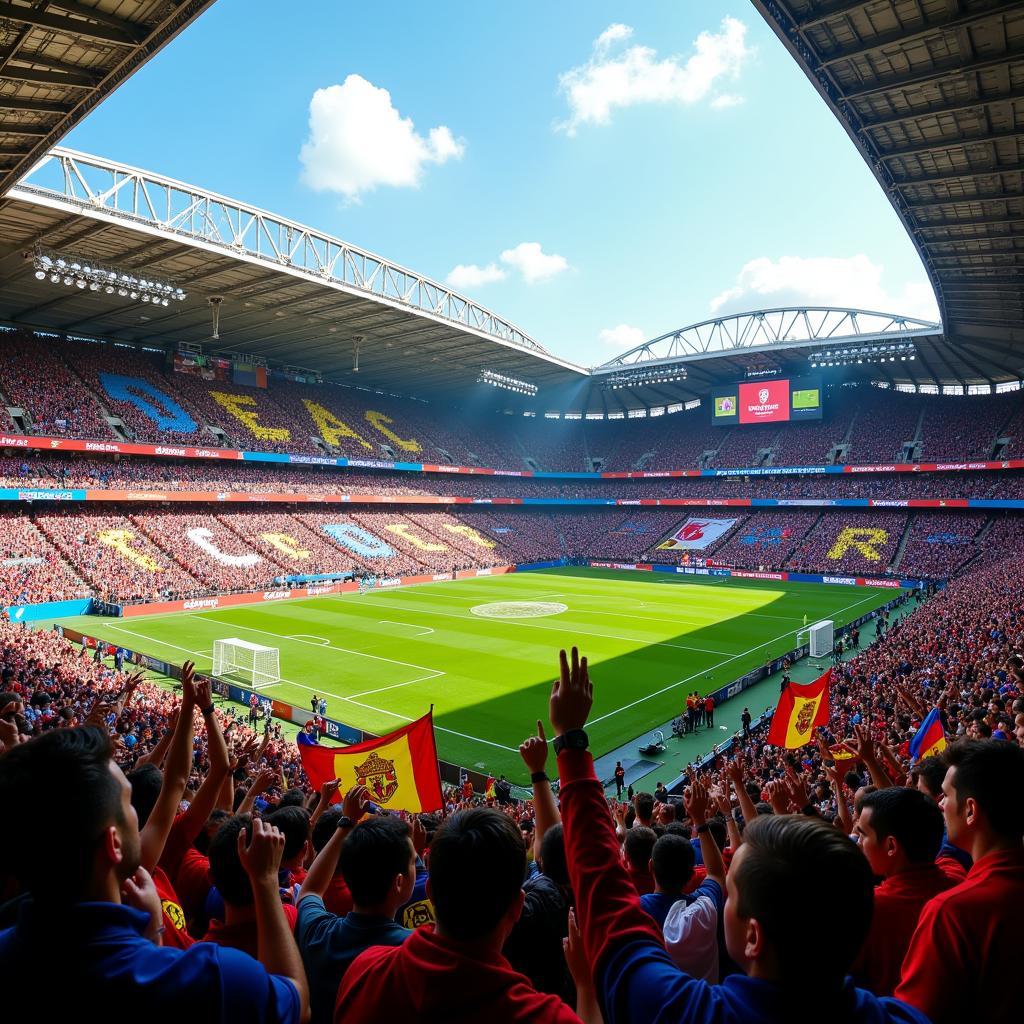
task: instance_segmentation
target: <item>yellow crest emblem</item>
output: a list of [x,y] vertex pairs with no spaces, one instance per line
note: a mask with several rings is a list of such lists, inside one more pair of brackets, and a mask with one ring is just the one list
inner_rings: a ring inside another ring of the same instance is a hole
[[811,727],[817,708],[817,701],[807,701],[803,705],[798,713],[795,723],[795,729],[801,735],[806,734]]
[[355,770],[357,784],[366,787],[377,801],[382,804],[387,803],[394,795],[398,788],[398,783],[394,766],[394,762],[379,757],[376,752],[372,752],[364,763],[357,766]]

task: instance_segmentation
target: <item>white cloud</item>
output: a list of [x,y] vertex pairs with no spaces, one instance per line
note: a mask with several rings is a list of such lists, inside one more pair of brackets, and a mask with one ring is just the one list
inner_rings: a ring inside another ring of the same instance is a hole
[[569,269],[569,264],[565,257],[557,254],[543,252],[539,242],[523,242],[513,248],[505,250],[500,255],[501,262],[519,271],[527,284],[533,284],[548,280]]
[[884,266],[873,262],[862,253],[851,257],[782,257],[776,261],[766,257],[752,260],[743,266],[734,285],[713,298],[710,304],[711,312],[719,316],[765,308],[810,305],[846,307],[906,315],[937,321],[939,314],[931,288],[926,282],[906,282],[897,291],[891,291],[884,279]]
[[[621,24],[610,25],[596,40],[589,61],[559,75],[559,85],[569,104],[570,117],[558,126],[572,136],[581,124],[607,124],[614,109],[642,103],[672,103],[691,105],[708,97],[721,80],[735,80],[752,51],[746,42],[747,26],[736,18],[725,17],[718,32],[702,32],[693,43],[693,51],[685,60],[677,55],[659,59],[656,50],[640,45],[633,45],[620,52],[611,53],[615,45],[632,37],[632,28]],[[728,99],[717,106],[733,105]]]
[[316,90],[310,102],[309,135],[300,152],[303,181],[315,190],[339,192],[351,200],[381,185],[396,187],[418,187],[426,164],[442,164],[451,159],[460,159],[466,146],[445,126],[432,127],[425,137],[417,132],[410,117],[403,118],[394,106],[389,92],[354,74],[348,76],[342,84]]
[[455,289],[468,289],[485,285],[503,280],[506,276],[506,272],[496,264],[492,262],[483,267],[473,264],[466,265],[460,264],[455,266],[446,278],[446,282]]
[[628,350],[641,344],[646,340],[643,329],[623,323],[611,328],[602,329],[599,334],[600,339],[604,344],[617,350]]
[[744,102],[744,98],[735,94],[723,93],[711,100],[711,106],[715,109],[725,109],[737,106]]
[[607,52],[615,43],[624,41],[632,37],[634,31],[631,27],[621,23],[614,23],[601,33],[594,43],[594,50],[599,53]]

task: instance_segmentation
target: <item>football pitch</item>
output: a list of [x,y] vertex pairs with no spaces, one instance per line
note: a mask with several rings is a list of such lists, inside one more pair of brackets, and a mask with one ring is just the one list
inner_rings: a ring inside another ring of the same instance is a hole
[[831,617],[838,627],[894,598],[893,590],[565,568],[204,611],[124,619],[84,616],[61,621],[89,634],[176,664],[194,658],[200,671],[209,670],[214,640],[236,638],[280,649],[281,680],[260,693],[306,708],[313,693],[328,699],[328,716],[379,735],[425,714],[433,703],[440,758],[528,783],[517,747],[546,714],[559,648],[577,645],[590,661],[595,703],[588,728],[594,756],[609,752],[678,715],[688,692],[715,690],[792,648],[803,623]]

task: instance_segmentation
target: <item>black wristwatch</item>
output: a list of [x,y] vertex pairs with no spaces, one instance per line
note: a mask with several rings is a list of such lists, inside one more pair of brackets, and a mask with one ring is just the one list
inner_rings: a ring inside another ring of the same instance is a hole
[[338,818],[336,826],[338,830],[353,828],[355,824],[350,817],[344,815]]
[[586,732],[581,729],[574,729],[556,737],[553,742],[553,748],[556,755],[560,754],[563,749],[578,750],[586,750],[589,745],[589,740]]
[[534,784],[545,782],[550,782],[548,775],[543,771],[531,773],[531,783]]

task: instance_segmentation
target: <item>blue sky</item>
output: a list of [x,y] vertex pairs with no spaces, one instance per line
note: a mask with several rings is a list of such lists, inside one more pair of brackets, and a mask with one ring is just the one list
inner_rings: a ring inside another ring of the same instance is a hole
[[873,308],[910,315],[936,316],[925,273],[899,221],[845,133],[753,7],[740,0],[653,0],[641,5],[578,0],[492,4],[459,0],[431,6],[399,0],[383,8],[329,0],[294,0],[286,6],[269,0],[221,0],[73,131],[66,144],[209,188],[315,226],[452,285],[511,320],[553,352],[586,365],[597,365],[632,344],[719,313],[805,302]]

